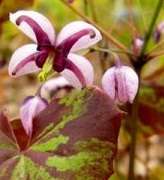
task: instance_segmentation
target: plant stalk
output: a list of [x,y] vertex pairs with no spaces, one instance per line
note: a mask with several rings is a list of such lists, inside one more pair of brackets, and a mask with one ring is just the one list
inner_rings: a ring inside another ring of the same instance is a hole
[[134,102],[133,107],[132,105],[131,119],[129,119],[129,121],[131,129],[131,137],[130,152],[129,167],[128,176],[128,180],[135,180],[135,171],[134,173],[135,167],[135,160],[136,152],[137,136],[137,120],[138,104],[138,93],[137,95]]
[[[124,51],[120,50],[111,48],[109,49],[98,47],[93,47],[95,48],[90,48],[91,52],[93,49],[93,51],[97,51],[111,54],[111,53],[116,52],[114,53],[124,54],[128,54]],[[136,56],[134,55],[133,54],[129,52],[129,54],[128,52],[129,56]]]
[[162,7],[164,0],[159,0],[157,4],[156,8],[154,12],[154,14],[152,18],[151,22],[149,26],[148,31],[146,34],[144,39],[144,43],[141,51],[140,58],[141,60],[144,55],[144,53],[145,53],[150,39],[154,28],[154,26],[159,15],[162,8]]
[[[128,180],[135,180],[135,161],[136,151],[137,135],[137,131],[138,127],[137,126],[138,108],[138,93],[136,97],[136,98],[133,105],[132,104],[132,109],[130,122],[131,128],[131,137],[130,154],[129,165]],[[147,33],[145,36],[145,40],[139,57],[138,60],[139,61],[143,61],[143,58],[145,54],[148,44],[154,28],[154,26],[158,17],[163,4],[164,0],[159,0],[156,7]],[[137,70],[139,76],[140,78],[140,72],[142,67],[141,67]]]

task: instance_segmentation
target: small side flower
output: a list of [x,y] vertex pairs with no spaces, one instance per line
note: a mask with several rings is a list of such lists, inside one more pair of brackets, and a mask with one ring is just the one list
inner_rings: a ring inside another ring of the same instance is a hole
[[39,96],[30,96],[26,98],[23,103],[20,109],[20,115],[21,121],[26,133],[27,133],[28,136],[31,136],[32,135],[33,125],[33,120],[36,115],[37,115],[43,110],[47,107],[48,103],[47,101]]
[[124,103],[128,102],[133,103],[133,101],[136,95],[138,90],[139,82],[138,76],[134,70],[131,67],[127,66],[121,65],[119,66],[115,66],[108,69],[103,76],[102,81],[102,86],[105,91],[111,98],[112,99],[120,103]]
[[162,36],[164,32],[164,21],[162,21],[162,22],[158,24],[155,30],[153,35],[154,39],[154,40],[157,44],[161,39]]

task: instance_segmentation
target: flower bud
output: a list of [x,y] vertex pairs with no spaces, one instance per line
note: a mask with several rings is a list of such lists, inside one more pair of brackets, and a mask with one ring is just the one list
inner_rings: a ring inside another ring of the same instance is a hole
[[49,97],[52,93],[55,94],[58,90],[62,89],[66,89],[69,88],[67,89],[71,88],[69,89],[73,88],[70,84],[64,77],[60,76],[58,77],[56,77],[47,81],[41,86],[40,91],[40,95],[43,97]]
[[140,54],[144,41],[140,38],[135,38],[133,41],[132,46],[132,50],[134,54],[134,55],[138,56]]
[[154,33],[154,39],[157,44],[160,40],[161,38],[161,37],[164,32],[164,21],[159,24],[158,25],[156,28],[155,32]]
[[139,82],[138,77],[135,71],[130,67],[126,66],[121,66],[115,66],[111,68],[108,69],[103,76],[102,81],[102,86],[105,91],[112,99],[117,101],[121,103],[125,103],[128,102],[132,103],[137,93],[138,87]]
[[26,98],[23,103],[20,109],[20,115],[21,121],[26,133],[27,133],[27,135],[31,136],[33,128],[33,118],[44,109],[46,108],[48,104],[47,101],[39,96],[30,96]]

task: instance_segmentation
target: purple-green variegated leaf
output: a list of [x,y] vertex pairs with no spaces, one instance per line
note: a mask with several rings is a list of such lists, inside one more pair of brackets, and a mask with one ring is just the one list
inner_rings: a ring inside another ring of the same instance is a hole
[[16,158],[15,158],[18,152],[18,147],[16,141],[16,137],[15,139],[14,133],[9,122],[7,118],[4,114],[5,113],[0,113],[0,179],[7,180],[11,174],[12,173],[12,169],[14,166],[16,162]]
[[[26,142],[26,148],[19,152],[18,150],[14,156],[14,154],[8,159],[8,163],[6,166],[6,161],[0,163],[3,169],[0,169],[0,180],[5,178],[5,172],[7,169],[7,179],[16,180],[34,180],[38,179],[43,180],[81,180],[90,179],[105,180],[109,178],[113,171],[113,160],[116,154],[117,148],[117,141],[122,113],[115,105],[108,95],[98,88],[93,87],[88,89],[76,90],[61,99],[53,99],[46,109],[41,112],[33,121],[33,133],[31,141]],[[24,128],[20,127],[14,130],[18,142],[21,137],[19,135]],[[24,136],[22,132],[22,136]]]

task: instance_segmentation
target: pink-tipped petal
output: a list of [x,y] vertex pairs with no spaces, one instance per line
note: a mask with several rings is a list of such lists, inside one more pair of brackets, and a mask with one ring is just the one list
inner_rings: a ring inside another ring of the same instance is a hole
[[[84,57],[76,54],[70,53],[68,56],[68,58],[78,69],[81,73],[81,74],[83,77],[85,81],[85,86],[87,85],[91,85],[93,83],[94,77],[94,71],[92,66],[90,62]],[[65,70],[60,73],[64,76],[64,77],[67,81],[68,80],[71,85],[76,88],[80,88],[84,87],[82,83],[80,81],[78,76],[77,78],[77,75],[72,71],[68,69],[65,69]]]
[[8,66],[9,74],[10,76],[14,77],[18,77],[22,75],[30,73],[39,71],[40,69],[36,64],[36,62],[35,61],[40,54],[39,50],[38,52],[37,49],[37,45],[33,44],[27,44],[29,45],[25,45],[17,49],[13,54],[9,63],[9,68]]
[[64,77],[60,76],[61,77],[58,77],[51,79],[44,83],[42,87],[41,88],[40,93],[42,97],[47,93],[49,93],[53,91],[55,91],[59,88],[65,87],[66,86],[70,86],[70,84]]
[[33,128],[33,118],[39,113],[47,107],[48,103],[43,99],[38,96],[29,96],[31,97],[27,97],[24,102],[20,109],[20,116],[22,124],[27,134],[27,135],[31,136]]
[[129,99],[128,101],[131,103],[132,103],[136,95],[138,90],[139,82],[138,76],[135,71],[131,68],[127,66],[122,66],[121,72],[122,71],[124,73],[125,79],[125,83],[127,87],[127,92]]
[[116,96],[115,83],[116,83],[115,80],[115,69],[117,68],[113,67],[109,69],[105,72],[105,73],[102,78],[102,86],[105,91],[111,98],[112,99],[114,100]]
[[[11,22],[17,25],[16,22],[21,16],[26,16],[30,18],[37,23],[42,31],[48,36],[49,40],[53,46],[55,42],[55,34],[54,29],[51,23],[46,17],[39,13],[34,11],[22,10],[21,10],[14,13],[10,13],[10,15],[9,17]],[[37,43],[37,40],[36,35],[32,27],[26,22],[21,22],[19,26],[16,26],[21,30],[34,41]]]
[[71,23],[70,23],[63,28],[57,37],[57,43],[56,45],[58,46],[65,40],[75,34],[86,29],[89,29],[93,31],[95,35],[93,36],[95,37],[91,37],[91,34],[86,34],[88,35],[83,36],[75,43],[71,49],[71,52],[74,52],[82,49],[87,48],[95,44],[102,39],[102,37],[99,31],[93,26],[92,25],[82,21],[76,21]]

